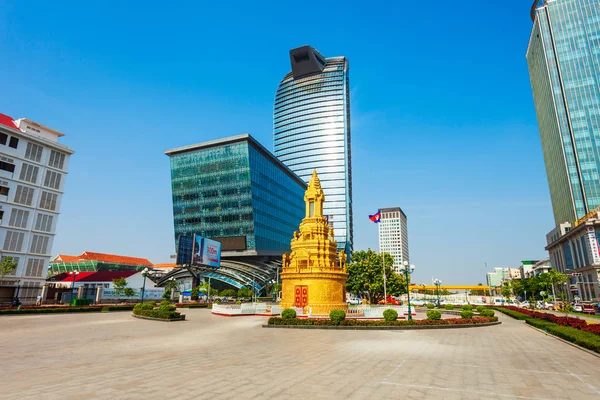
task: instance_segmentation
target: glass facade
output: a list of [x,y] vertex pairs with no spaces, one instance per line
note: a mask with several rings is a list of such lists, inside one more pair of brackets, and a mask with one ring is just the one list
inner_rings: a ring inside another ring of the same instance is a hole
[[534,23],[527,52],[527,59],[554,213],[556,224],[574,221],[600,205],[600,88],[600,0],[557,0],[548,2],[536,9]]
[[[310,180],[313,170],[317,170],[325,195],[324,213],[334,228],[335,238],[339,248],[344,250],[349,254],[352,250],[353,234],[352,211],[352,190],[350,130],[349,78],[348,60],[344,57],[325,58],[314,49],[307,46],[291,51],[292,69],[281,81],[276,94],[274,108],[274,155],[306,182]],[[301,71],[303,59],[314,71]],[[295,50],[305,50],[306,54],[294,55]]]
[[180,234],[189,235],[196,233],[209,238],[245,237],[245,248],[259,254],[263,252],[289,252],[289,245],[293,234],[304,215],[303,197],[306,185],[259,144],[247,134],[236,137],[172,150],[165,152],[170,155],[175,236],[175,242]]

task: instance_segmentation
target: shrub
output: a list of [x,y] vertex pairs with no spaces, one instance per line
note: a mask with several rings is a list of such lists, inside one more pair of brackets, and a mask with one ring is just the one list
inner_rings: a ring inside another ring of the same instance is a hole
[[486,309],[486,307],[479,305],[481,306],[477,306],[476,308],[477,312],[481,313],[482,311]]
[[432,303],[428,303],[427,306],[428,309],[434,309],[435,307],[436,306]]
[[171,298],[171,294],[172,292],[170,288],[169,288],[165,290],[162,296],[164,299],[169,300]]
[[[133,311],[133,314],[143,316],[154,318],[163,319],[175,319],[181,317],[181,315],[179,312],[171,311],[166,310],[166,308],[161,310],[162,305],[159,309],[153,310],[145,310],[139,309]],[[171,307],[175,306],[168,306]]]
[[158,311],[163,312],[172,312],[176,310],[176,307],[170,304],[164,304],[162,302],[158,309]]
[[484,308],[484,309],[480,311],[480,315],[484,317],[494,317],[495,314],[493,310]]
[[285,308],[281,313],[281,318],[284,319],[295,319],[296,317],[296,311],[292,309],[288,308]]
[[[314,319],[310,318],[304,319],[285,319],[277,317],[271,317],[268,321],[268,325],[291,325],[308,326],[312,325],[329,326],[400,326],[423,325],[461,325],[478,324],[496,322],[497,318],[493,318],[475,317],[471,319],[463,319],[459,318],[434,320],[415,320],[411,321],[401,320],[392,321],[378,320],[347,319],[339,323],[330,320],[322,319]],[[439,311],[435,310],[434,311],[439,313]]]
[[462,306],[462,310],[469,311],[471,311],[473,308],[473,306],[469,304],[466,304]]
[[338,323],[338,324],[345,320],[346,316],[346,314],[344,310],[332,310],[329,315],[331,321]]
[[549,333],[598,353],[600,353],[600,336],[593,333],[566,326],[562,326],[554,323],[533,318],[528,318],[526,323],[543,330]]
[[388,309],[383,312],[383,316],[386,322],[387,321],[396,321],[398,317],[398,314],[396,310],[390,309]]
[[[166,305],[170,305],[171,303],[171,302],[167,300],[163,300],[159,305],[160,306]],[[154,302],[150,302],[148,303],[152,303]]]
[[474,314],[472,311],[468,310],[462,310],[460,314],[462,319],[469,319],[473,318]]
[[430,310],[426,313],[428,321],[429,320],[440,320],[441,318],[441,312],[440,312],[436,310]]
[[452,304],[446,304],[445,307],[446,310],[452,310],[454,309],[454,305]]

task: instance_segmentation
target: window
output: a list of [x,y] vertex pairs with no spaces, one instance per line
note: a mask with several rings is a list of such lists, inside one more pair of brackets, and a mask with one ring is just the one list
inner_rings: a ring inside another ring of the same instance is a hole
[[0,195],[8,196],[9,192],[9,187],[4,186],[0,186]]
[[5,145],[6,145],[8,139],[8,135],[4,134],[5,133],[0,133],[0,144]]
[[12,251],[19,252],[21,251],[24,237],[24,232],[19,232],[7,230],[6,234],[3,249],[3,250],[8,251]]
[[56,151],[52,150],[50,156],[48,165],[55,168],[59,169],[63,169],[64,165],[65,158],[65,154],[60,153]]
[[47,251],[49,236],[33,235],[32,243],[31,244],[30,251],[31,253],[40,254],[46,254]]
[[29,212],[30,211],[13,208],[15,209],[12,209],[11,214],[9,221],[9,226],[21,228],[26,228],[29,214]]
[[4,219],[3,218],[4,211],[1,211],[0,209],[0,220]]
[[39,207],[42,208],[53,211],[56,210],[57,194],[55,194],[43,191],[40,198],[40,203]]
[[38,276],[38,277],[42,276],[45,264],[44,259],[40,259],[30,258],[27,263],[27,267],[25,275],[28,276]]
[[44,182],[44,186],[58,190],[60,186],[61,180],[62,175],[58,173],[53,171],[47,170]]
[[13,173],[14,173],[15,167],[15,165],[14,164],[1,161],[0,162],[0,169],[3,170]]
[[34,190],[33,188],[29,188],[24,186],[18,185],[16,191],[15,196],[13,201],[16,203],[30,206],[32,203],[32,201]]
[[35,230],[47,232],[51,232],[52,228],[53,218],[53,216],[45,214],[38,214],[35,226]]
[[25,156],[25,158],[33,161],[40,162],[42,155],[43,147],[29,142],[28,141]]
[[10,137],[9,146],[9,147],[17,149],[18,145],[19,139],[15,137]]
[[309,205],[309,217],[314,217],[315,211],[315,206],[314,202],[310,202]]
[[39,169],[39,167],[34,166],[30,164],[24,163],[23,162],[21,169],[21,171],[19,179],[31,183],[36,183]]

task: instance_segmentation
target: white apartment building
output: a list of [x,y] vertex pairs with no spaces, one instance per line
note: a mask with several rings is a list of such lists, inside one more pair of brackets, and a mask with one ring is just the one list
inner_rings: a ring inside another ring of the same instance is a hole
[[410,262],[409,257],[408,239],[407,218],[403,211],[398,207],[392,208],[380,208],[381,218],[378,226],[379,236],[379,251],[388,253],[393,257],[394,261],[393,268],[399,273],[404,260]]
[[3,257],[12,257],[17,264],[16,270],[0,279],[0,302],[10,301],[13,296],[18,296],[23,303],[34,302],[46,278],[68,168],[69,156],[75,152],[57,141],[64,134],[25,118],[15,120],[0,113],[0,249]]

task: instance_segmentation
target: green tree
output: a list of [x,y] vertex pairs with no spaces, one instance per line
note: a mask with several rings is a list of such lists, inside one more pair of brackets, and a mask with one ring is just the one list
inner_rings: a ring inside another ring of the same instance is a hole
[[127,297],[131,297],[135,296],[135,293],[133,289],[128,287],[127,287],[125,288],[124,289],[124,295]]
[[[483,288],[481,289],[473,289],[470,291],[470,295],[475,296],[485,296],[486,294],[484,289]],[[483,284],[479,282],[477,286],[483,286]]]
[[1,257],[0,266],[0,279],[4,278],[4,276],[13,272],[17,267],[17,263],[14,262],[12,257],[8,256],[4,257],[1,252],[0,255],[0,259]]
[[512,291],[511,286],[509,281],[505,281],[503,285],[501,290],[502,296],[506,299],[508,299],[510,296]]
[[512,291],[515,296],[518,296],[523,297],[524,293],[523,292],[523,284],[521,280],[516,279],[511,281]]
[[123,294],[127,285],[126,279],[124,278],[116,278],[112,280],[112,281],[114,289],[117,294],[117,302],[119,299],[121,294]]
[[[353,252],[351,258],[352,262],[347,265],[348,280],[347,281],[347,291],[361,296],[366,295],[367,299],[370,303],[375,303],[384,297],[384,293],[382,256],[370,249]],[[392,270],[393,260],[390,254],[385,253],[385,265],[387,289],[387,294],[395,296],[402,294],[406,292],[406,286],[404,277]]]
[[250,297],[252,296],[252,292],[250,288],[242,288],[238,290],[237,295],[239,297]]
[[167,287],[164,292],[162,296],[164,299],[170,301],[172,292],[172,289],[169,287]]

